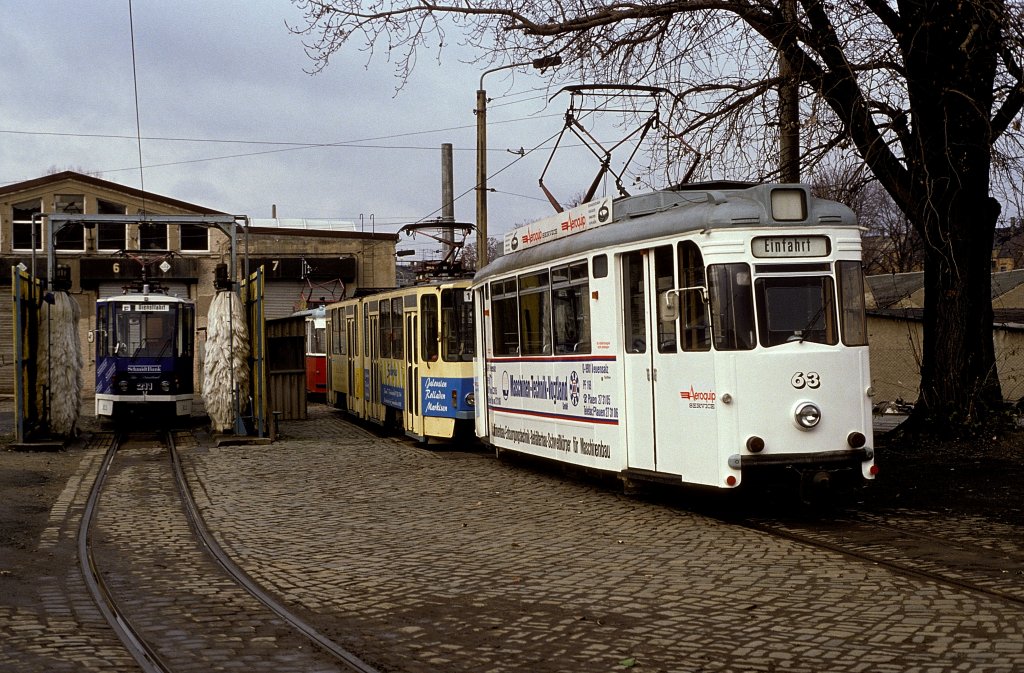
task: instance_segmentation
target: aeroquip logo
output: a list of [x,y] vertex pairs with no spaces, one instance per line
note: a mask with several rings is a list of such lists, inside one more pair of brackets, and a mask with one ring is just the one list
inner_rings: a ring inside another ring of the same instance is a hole
[[680,397],[687,402],[688,409],[714,409],[717,397],[716,391],[698,391],[691,385],[689,390],[684,390],[680,391]]

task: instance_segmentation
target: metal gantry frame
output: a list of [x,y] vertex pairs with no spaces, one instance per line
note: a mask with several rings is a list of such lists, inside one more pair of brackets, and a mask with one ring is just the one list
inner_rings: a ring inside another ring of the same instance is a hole
[[[38,245],[36,229],[44,219],[48,221],[47,244],[47,267],[46,292],[53,292],[57,262],[55,244],[57,234],[71,224],[81,224],[87,228],[106,223],[119,224],[194,224],[207,227],[216,227],[230,238],[230,254],[229,275],[232,291],[239,291],[242,285],[238,279],[238,229],[242,228],[244,235],[243,282],[248,282],[250,277],[249,260],[249,217],[244,215],[219,214],[215,215],[110,215],[67,213],[36,213],[32,220],[32,252],[29,282],[37,282],[37,253]],[[232,367],[232,388],[235,397],[236,427],[242,428],[242,405]],[[257,416],[257,405],[254,401],[253,406],[255,428],[259,436],[263,436],[265,420],[261,411]],[[20,398],[28,392],[22,391],[20,383],[17,390],[19,410],[26,401]],[[253,380],[254,389],[263,390],[263,383]],[[250,367],[254,364],[253,352],[249,353]],[[262,317],[262,310],[255,313],[247,311],[247,315],[257,315]],[[23,434],[19,422],[19,435]],[[233,315],[229,315],[229,320],[233,320]],[[257,358],[263,358],[262,352]],[[254,373],[260,368],[254,367]]]

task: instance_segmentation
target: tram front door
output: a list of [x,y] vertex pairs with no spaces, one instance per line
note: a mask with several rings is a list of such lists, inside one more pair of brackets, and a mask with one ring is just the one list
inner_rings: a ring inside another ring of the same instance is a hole
[[415,305],[405,310],[405,338],[406,342],[405,355],[406,374],[405,379],[405,396],[403,414],[403,423],[405,431],[419,437],[423,435],[423,420],[419,407],[419,365],[417,352],[419,343],[418,334],[418,317]]
[[[717,473],[717,420],[715,411],[714,362],[702,296],[699,289],[687,290],[687,265],[695,263],[688,247],[693,243],[680,243],[677,249],[669,245],[626,253],[621,256],[623,312],[627,454],[630,468],[684,476],[689,481],[712,483]],[[659,301],[675,307],[670,312],[659,308]],[[666,294],[674,299],[666,302]]]

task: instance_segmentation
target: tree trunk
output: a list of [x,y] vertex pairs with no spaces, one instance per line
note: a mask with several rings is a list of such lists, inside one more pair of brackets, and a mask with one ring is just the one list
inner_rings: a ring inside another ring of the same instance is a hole
[[1002,2],[935,3],[918,0],[901,0],[899,6],[907,25],[916,28],[899,36],[906,63],[911,109],[911,142],[904,146],[910,181],[911,199],[901,205],[922,236],[925,249],[925,309],[920,397],[913,418],[927,423],[938,432],[984,421],[1002,402],[994,355],[991,292],[991,253],[999,204],[989,196],[992,135],[990,122],[998,50],[1001,46]]
[[990,265],[993,233],[1000,206],[984,192],[968,198],[961,190],[956,201],[973,204],[973,208],[951,207],[945,222],[936,221],[927,237],[925,271],[925,300],[920,398],[915,409],[915,420],[939,428],[971,425],[984,419],[1003,402],[994,355]]

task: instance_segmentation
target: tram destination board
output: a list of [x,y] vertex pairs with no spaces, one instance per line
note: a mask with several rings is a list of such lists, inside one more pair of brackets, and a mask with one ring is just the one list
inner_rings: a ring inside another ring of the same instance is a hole
[[784,258],[807,257],[822,257],[830,254],[830,242],[827,236],[759,236],[753,238],[751,244],[753,256],[757,258]]

